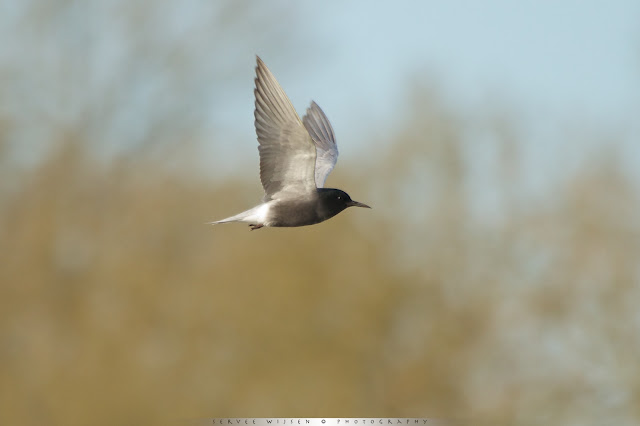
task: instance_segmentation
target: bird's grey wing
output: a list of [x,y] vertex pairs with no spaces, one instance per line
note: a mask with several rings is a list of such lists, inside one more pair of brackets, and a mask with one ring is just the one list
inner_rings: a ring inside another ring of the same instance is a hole
[[259,57],[257,58],[255,85],[255,127],[259,144],[260,162],[260,177],[265,193],[265,201],[274,198],[294,197],[298,195],[315,191],[315,170],[316,150],[312,140],[287,96],[273,75]]
[[329,120],[318,105],[313,101],[302,119],[305,127],[311,136],[316,147],[315,174],[315,181],[318,188],[323,187],[327,177],[334,167],[337,162],[338,156],[338,151],[335,136]]

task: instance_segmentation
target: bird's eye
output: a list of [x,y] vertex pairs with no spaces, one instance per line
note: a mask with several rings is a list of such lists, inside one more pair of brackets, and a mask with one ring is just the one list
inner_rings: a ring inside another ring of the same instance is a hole
[[337,196],[337,199],[340,200],[342,199],[341,196]]

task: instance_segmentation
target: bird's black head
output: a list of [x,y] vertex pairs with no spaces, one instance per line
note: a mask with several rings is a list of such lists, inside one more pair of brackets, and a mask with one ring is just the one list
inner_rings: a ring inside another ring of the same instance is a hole
[[323,214],[321,214],[327,218],[331,217],[339,213],[348,207],[353,207],[351,206],[370,208],[368,205],[352,200],[348,194],[342,190],[329,188],[318,188],[319,200],[319,207]]

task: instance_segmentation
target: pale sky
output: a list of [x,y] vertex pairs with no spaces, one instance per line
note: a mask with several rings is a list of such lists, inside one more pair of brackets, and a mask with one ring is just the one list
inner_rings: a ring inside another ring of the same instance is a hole
[[[444,101],[463,115],[477,116],[495,107],[510,111],[527,134],[549,137],[572,126],[592,126],[595,131],[620,133],[627,141],[626,148],[640,160],[640,78],[640,2],[625,0],[605,2],[561,1],[514,1],[491,0],[482,2],[459,1],[367,2],[324,2],[305,3],[300,14],[308,19],[289,36],[303,40],[284,51],[280,46],[263,46],[257,38],[255,48],[279,79],[299,112],[303,112],[311,99],[316,100],[329,116],[341,141],[341,152],[346,156],[357,155],[361,140],[372,134],[380,134],[397,123],[404,110],[408,82],[424,80],[427,85],[435,84]],[[252,94],[248,91],[225,115],[234,126],[250,118]],[[246,56],[248,85],[253,65],[252,52],[236,52]],[[542,146],[540,156],[559,142],[551,139],[548,147]],[[254,136],[249,125],[243,132],[248,139]]]
[[[482,2],[461,1],[365,2],[305,2],[300,14],[307,19],[289,37],[302,41],[281,46],[262,45],[256,38],[255,48],[276,75],[300,114],[312,99],[319,103],[329,117],[336,131],[341,152],[341,165],[356,163],[363,149],[371,148],[371,137],[389,134],[407,111],[406,98],[410,82],[423,82],[428,86],[434,85],[449,108],[464,117],[481,117],[497,109],[506,111],[517,125],[525,158],[524,171],[529,189],[543,194],[548,184],[560,174],[577,169],[585,158],[601,150],[609,134],[620,138],[627,167],[640,179],[640,2],[620,0],[607,2],[561,1],[518,1],[491,0]],[[236,108],[226,110],[227,123],[244,133],[241,139],[253,144],[252,111],[252,92],[246,91],[237,99]],[[253,69],[252,52],[237,52],[247,57],[245,75],[250,86]],[[481,142],[477,148],[478,164],[483,163]],[[255,156],[253,146],[242,153]]]
[[[294,2],[279,0],[265,4],[248,1],[223,3],[249,12],[246,34],[212,27],[217,5],[199,0],[110,2],[57,4],[68,11],[51,10],[55,20],[31,28],[18,18],[24,9],[37,6],[39,2],[14,0],[0,3],[0,65],[11,82],[4,86],[0,113],[18,116],[25,124],[21,139],[46,138],[48,129],[38,129],[39,117],[27,117],[24,111],[40,111],[46,119],[83,122],[89,104],[101,102],[112,93],[90,92],[99,82],[111,80],[127,89],[114,98],[117,111],[109,128],[96,125],[96,138],[106,133],[104,145],[123,144],[145,135],[149,110],[165,108],[168,118],[175,111],[191,110],[191,119],[202,128],[202,139],[234,141],[222,146],[211,144],[211,166],[231,170],[258,163],[253,122],[253,77],[256,53],[263,57],[301,114],[313,98],[329,116],[338,137],[343,162],[354,161],[374,136],[385,141],[407,112],[407,91],[416,84],[434,87],[449,109],[463,117],[480,117],[495,110],[508,112],[517,125],[531,169],[543,176],[561,151],[570,162],[591,148],[567,145],[566,131],[582,131],[596,139],[612,134],[624,141],[624,155],[631,168],[640,162],[640,2],[631,0],[596,1],[412,1],[390,2],[356,1]],[[119,7],[138,10],[134,24],[139,26],[145,58],[132,72],[131,64],[120,60],[135,41],[122,27]],[[185,54],[187,74],[171,74],[169,58]],[[78,88],[69,94],[50,83],[58,80],[72,82]],[[263,26],[280,33],[281,43],[260,33]],[[167,92],[162,85],[179,75],[186,80],[166,86],[177,92]],[[215,97],[218,108],[207,109]],[[179,125],[190,126],[188,119]]]

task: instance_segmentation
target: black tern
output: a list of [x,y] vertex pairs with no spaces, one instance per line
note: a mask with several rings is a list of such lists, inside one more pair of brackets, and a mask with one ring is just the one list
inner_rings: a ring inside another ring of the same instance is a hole
[[316,224],[326,220],[353,206],[371,208],[367,205],[353,200],[342,190],[323,187],[327,177],[337,163],[338,153],[334,132],[326,116],[313,100],[302,121],[287,96],[271,72],[260,58],[256,56],[257,62],[254,94],[255,98],[254,123],[259,144],[260,168],[260,177],[265,193],[262,204],[231,217],[209,223],[216,224],[232,222],[247,222],[252,230],[264,227],[295,227]]

